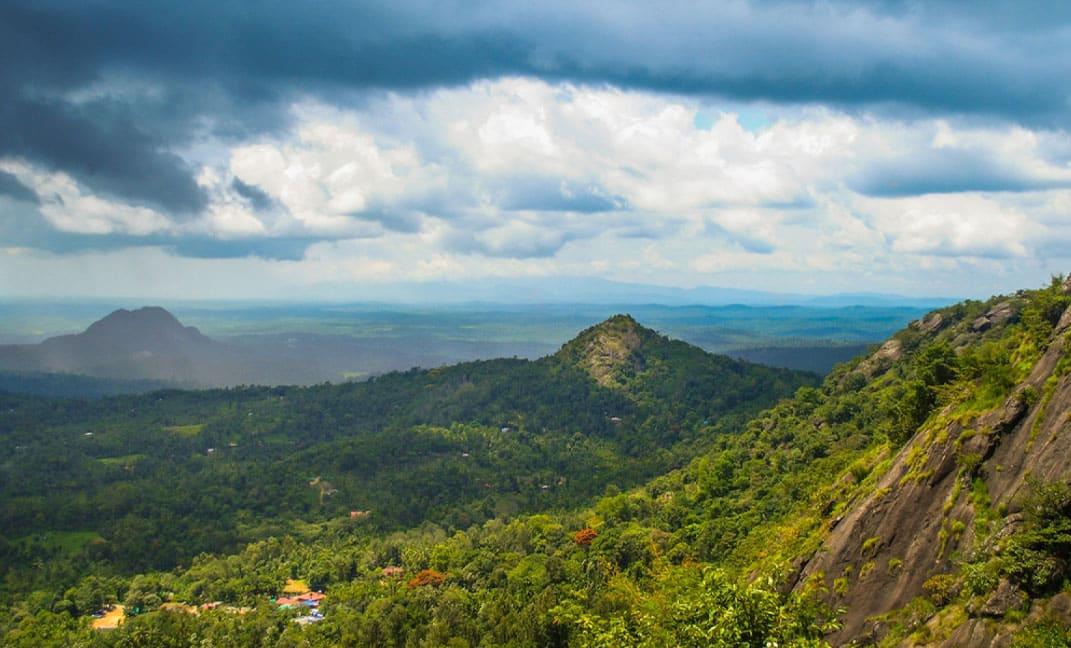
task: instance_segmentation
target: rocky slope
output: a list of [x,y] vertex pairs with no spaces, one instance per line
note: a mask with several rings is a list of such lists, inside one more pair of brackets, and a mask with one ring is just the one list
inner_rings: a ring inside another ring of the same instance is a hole
[[[956,600],[953,613],[909,620],[907,629],[921,628],[922,644],[967,645],[1007,645],[1010,625],[1029,610],[1027,585],[1005,574],[992,591],[970,592],[964,585],[964,566],[1001,550],[1001,540],[1012,536],[1024,525],[1023,503],[1034,483],[1067,483],[1071,475],[1071,306],[1054,313],[1053,307],[1064,308],[1071,291],[1071,280],[1053,292],[1047,316],[1056,322],[1036,322],[1037,298],[1021,295],[991,303],[979,314],[949,308],[929,315],[856,366],[853,374],[876,382],[902,362],[907,347],[950,350],[964,364],[1001,349],[1008,355],[985,375],[1000,371],[1004,383],[997,390],[984,381],[949,380],[941,389],[942,402],[894,456],[870,492],[857,491],[842,513],[830,518],[820,550],[805,558],[796,580],[798,590],[814,578],[825,580],[832,603],[845,609],[842,629],[831,637],[832,643],[919,642],[890,634],[891,627],[918,610],[903,612],[923,597],[940,607]],[[1039,618],[1049,604],[1035,596],[1033,615]],[[1067,612],[1066,601],[1055,606]]]
[[647,368],[649,360],[645,353],[649,348],[669,342],[652,331],[640,326],[630,315],[617,315],[582,332],[559,351],[558,357],[573,364],[587,373],[602,387],[622,387],[629,379]]

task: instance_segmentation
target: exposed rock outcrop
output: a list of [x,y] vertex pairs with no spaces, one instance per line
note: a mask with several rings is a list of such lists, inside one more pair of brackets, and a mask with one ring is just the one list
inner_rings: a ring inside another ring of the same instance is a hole
[[[1003,533],[1012,533],[1023,520],[1015,514],[1015,504],[1029,474],[1046,481],[1071,479],[1071,386],[1071,374],[1055,374],[1061,359],[1068,352],[1061,337],[1056,337],[1037,361],[1026,378],[1000,406],[979,416],[963,417],[950,408],[938,413],[899,451],[886,473],[879,479],[874,492],[853,507],[829,530],[822,548],[804,565],[799,582],[821,575],[830,588],[833,605],[846,608],[841,631],[830,638],[835,645],[881,632],[881,625],[867,619],[902,607],[925,592],[923,585],[932,576],[953,571],[952,556],[975,544],[975,509],[968,494],[973,478],[982,477],[995,511],[1002,507],[1012,513],[1005,518]],[[1022,594],[1009,582],[978,607],[976,614],[997,617],[1026,603]],[[956,645],[1006,645],[981,619],[974,619],[957,630]],[[1011,322],[1017,314],[1017,306],[1002,301],[968,325],[976,335]],[[902,352],[902,348],[888,343],[859,366],[871,372]]]
[[894,338],[887,341],[874,353],[869,357],[860,363],[857,370],[869,379],[885,371],[895,362],[901,359],[903,355],[903,346],[900,340]]
[[1071,593],[1064,592],[1055,595],[1049,599],[1034,601],[1025,619],[1017,623],[1000,623],[996,619],[981,617],[969,619],[964,623],[955,628],[939,644],[940,648],[962,648],[968,646],[972,648],[1007,648],[1013,645],[1013,634],[1024,627],[1034,627],[1042,623],[1054,623],[1066,626],[1071,624]]
[[912,327],[924,333],[934,333],[939,331],[947,325],[949,321],[942,313],[936,311],[927,315],[923,318],[912,323]]
[[975,332],[984,332],[996,326],[1001,326],[1009,322],[1018,315],[1018,310],[1015,304],[1010,301],[1002,301],[993,307],[983,315],[974,320],[971,326],[971,330]]
[[619,387],[630,376],[642,371],[647,363],[641,348],[658,341],[658,334],[641,326],[629,315],[617,315],[582,332],[578,337],[566,344],[557,355],[585,371],[600,385],[606,387]]
[[978,616],[1002,617],[1010,611],[1023,608],[1027,601],[1027,597],[1025,593],[1007,579],[1002,579],[997,588],[984,602],[973,608],[968,605],[968,611]]
[[1069,307],[1063,314],[1056,327],[1055,332],[1059,334],[1071,329],[1071,307]]

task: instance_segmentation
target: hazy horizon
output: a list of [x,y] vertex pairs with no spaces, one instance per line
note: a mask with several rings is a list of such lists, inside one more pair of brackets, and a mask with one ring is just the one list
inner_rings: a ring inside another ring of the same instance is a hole
[[381,305],[418,308],[422,306],[441,307],[515,306],[588,304],[642,304],[672,306],[784,305],[788,306],[836,303],[843,306],[866,305],[876,301],[886,305],[929,304],[938,306],[966,299],[984,299],[993,295],[983,293],[947,295],[925,293],[914,295],[875,291],[796,292],[757,290],[710,285],[678,286],[622,282],[589,277],[565,277],[556,279],[509,278],[501,280],[399,282],[360,286],[309,288],[302,293],[271,297],[253,295],[201,297],[143,293],[139,294],[8,294],[5,299],[14,302],[67,303],[122,302],[137,306],[159,304],[280,305]]

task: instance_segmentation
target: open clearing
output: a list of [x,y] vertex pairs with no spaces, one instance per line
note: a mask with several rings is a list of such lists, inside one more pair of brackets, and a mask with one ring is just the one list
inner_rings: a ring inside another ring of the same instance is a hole
[[191,424],[187,425],[169,426],[163,428],[164,431],[174,435],[186,438],[192,438],[198,436],[204,428],[204,424]]
[[20,537],[17,542],[26,543],[37,542],[43,545],[46,551],[57,550],[61,553],[71,555],[80,553],[87,544],[104,540],[96,531],[50,531],[43,533]]
[[121,605],[115,605],[106,612],[103,617],[93,619],[91,625],[93,629],[100,630],[112,630],[117,628],[122,624],[125,619],[125,608]]
[[105,465],[114,466],[131,467],[139,461],[145,458],[146,455],[142,454],[131,454],[119,456],[98,458],[98,461]]

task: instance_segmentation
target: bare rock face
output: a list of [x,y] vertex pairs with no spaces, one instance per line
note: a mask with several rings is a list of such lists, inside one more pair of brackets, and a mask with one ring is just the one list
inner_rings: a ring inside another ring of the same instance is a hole
[[1055,331],[1058,335],[1071,328],[1071,307],[1068,308],[1063,314],[1057,325]]
[[973,321],[971,325],[971,330],[975,332],[984,332],[995,326],[999,326],[1007,323],[1018,313],[1015,307],[1011,302],[1003,301],[996,305],[983,315]]
[[949,638],[940,644],[942,648],[960,648],[968,646],[975,648],[1007,648],[1011,645],[1012,637],[1007,634],[1000,633],[991,621],[984,619],[972,619],[957,628]]
[[948,324],[947,320],[940,312],[932,312],[920,320],[913,323],[914,328],[924,333],[932,334],[938,332]]
[[1071,273],[1069,273],[1062,286],[1062,291],[1063,289],[1064,294],[1071,294]]
[[903,349],[901,341],[895,338],[887,341],[872,355],[864,361],[860,363],[857,370],[869,378],[879,374],[889,368],[892,364],[900,359],[903,355]]
[[1026,386],[1020,386],[1008,397],[1000,408],[994,412],[982,418],[982,423],[997,436],[1001,435],[1009,431],[1022,420],[1029,407],[1028,390]]
[[983,547],[983,551],[991,551],[1001,543],[1005,539],[1016,533],[1021,528],[1024,523],[1024,516],[1020,511],[1009,515],[1004,518],[1001,529],[989,539]]
[[[1060,360],[1068,353],[1063,344],[1051,344],[1019,387],[994,409],[966,421],[947,416],[942,427],[924,427],[900,450],[883,476],[878,480],[875,491],[848,509],[837,525],[830,526],[822,546],[803,567],[798,583],[818,575],[830,588],[830,604],[846,609],[841,630],[827,638],[834,646],[875,636],[874,617],[902,607],[925,592],[924,584],[932,575],[950,572],[954,555],[973,545],[975,510],[970,498],[962,494],[974,478],[982,478],[995,508],[1003,507],[1009,512],[1001,535],[1011,533],[1023,522],[1015,506],[1028,474],[1050,481],[1071,479],[1071,436],[1066,427],[1071,406],[1071,375],[1056,373]],[[1000,632],[996,618],[1025,604],[1025,596],[1009,581],[988,599],[976,601],[976,617],[960,625],[945,646],[1007,646],[1011,636]],[[993,307],[984,317],[989,327],[1013,318],[1017,309],[1010,303]],[[863,363],[876,367],[903,352],[896,344],[888,344]],[[1048,401],[1032,398],[1050,378],[1054,380]],[[961,476],[960,467],[973,464],[968,474]]]

